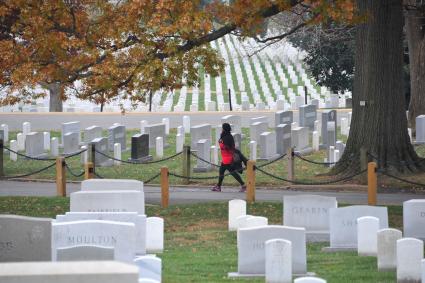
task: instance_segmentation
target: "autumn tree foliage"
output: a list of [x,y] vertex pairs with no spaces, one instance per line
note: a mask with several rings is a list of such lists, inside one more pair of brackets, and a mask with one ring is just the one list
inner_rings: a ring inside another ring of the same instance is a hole
[[237,32],[240,36],[256,35],[264,19],[284,11],[290,11],[294,9],[308,9],[315,15],[309,23],[319,22],[329,17],[342,20],[352,16],[353,6],[350,0],[327,1],[323,0],[296,1],[292,0],[273,1],[261,0],[234,0],[230,5],[217,1],[207,4],[198,0],[137,0],[115,1],[71,0],[0,0],[0,22],[2,29],[0,36],[0,83],[3,91],[0,97],[0,105],[28,102],[38,97],[45,95],[45,91],[37,91],[37,86],[43,87],[50,95],[50,111],[61,111],[61,101],[66,100],[69,95],[75,95],[79,98],[101,103],[120,98],[128,98],[135,102],[144,101],[147,93],[161,89],[168,90],[180,87],[184,83],[191,85],[197,82],[198,68],[201,64],[209,74],[215,76],[223,67],[223,61],[208,43],[230,32]]

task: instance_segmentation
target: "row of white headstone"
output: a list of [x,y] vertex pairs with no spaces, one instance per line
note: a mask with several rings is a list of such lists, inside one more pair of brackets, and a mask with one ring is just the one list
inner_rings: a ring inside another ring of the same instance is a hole
[[[303,263],[303,258],[292,258],[290,254],[305,255],[305,242],[330,242],[330,247],[322,249],[328,252],[352,250],[356,250],[360,256],[377,256],[378,271],[397,270],[398,282],[420,282],[421,274],[425,277],[425,262],[423,258],[423,239],[425,239],[425,200],[411,200],[403,203],[403,213],[404,233],[406,238],[402,238],[402,232],[388,227],[388,216],[386,207],[356,206],[338,208],[336,198],[311,195],[284,196],[283,226],[269,225],[267,218],[259,216],[246,215],[246,202],[242,200],[233,200],[229,202],[228,221],[229,231],[238,231],[238,273],[230,273],[230,277],[245,276],[251,276],[256,273],[274,278],[279,277],[282,281],[275,282],[290,282],[293,274],[287,262],[303,267],[298,271],[306,272],[306,267]],[[274,262],[270,256],[271,262],[268,270],[267,244],[275,245],[277,249],[284,251],[292,248],[292,252],[275,253],[282,257]],[[253,262],[260,266],[265,266],[265,270],[252,267]],[[297,232],[299,237],[290,239]],[[279,241],[267,243],[275,238]]]
[[[0,216],[0,225],[5,228],[7,233],[0,233],[0,242],[9,243],[10,249],[0,255],[0,261],[51,261],[112,260],[128,263],[138,267],[139,279],[161,281],[161,259],[153,254],[163,252],[164,224],[163,219],[158,217],[146,217],[144,199],[143,183],[135,180],[126,180],[94,179],[81,182],[81,191],[70,194],[70,211],[63,215],[57,215],[56,220],[14,216]],[[2,282],[0,271],[0,282]]]

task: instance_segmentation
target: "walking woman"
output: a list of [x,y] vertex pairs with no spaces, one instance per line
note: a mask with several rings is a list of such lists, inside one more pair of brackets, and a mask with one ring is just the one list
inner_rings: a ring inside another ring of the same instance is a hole
[[221,192],[221,186],[224,178],[224,174],[227,169],[234,178],[238,181],[241,186],[240,192],[245,192],[246,188],[245,184],[236,170],[238,169],[232,165],[233,161],[233,155],[235,151],[235,142],[233,137],[231,133],[231,126],[227,123],[222,123],[222,132],[219,141],[220,151],[221,149],[222,162],[219,169],[219,177],[218,184],[213,187],[212,191]]

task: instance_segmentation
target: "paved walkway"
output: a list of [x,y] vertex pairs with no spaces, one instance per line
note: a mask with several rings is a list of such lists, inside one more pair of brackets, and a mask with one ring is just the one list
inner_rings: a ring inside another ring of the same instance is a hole
[[[222,193],[212,192],[207,188],[183,187],[170,187],[170,204],[185,204],[215,201],[226,201],[237,198],[245,198],[245,194],[239,192],[233,188],[224,188]],[[283,196],[287,195],[306,194],[314,194],[326,196],[335,196],[339,203],[356,204],[367,204],[367,194],[364,192],[329,192],[325,191],[298,190],[257,189],[256,194],[256,201],[272,201],[281,202]],[[55,183],[32,182],[4,181],[0,181],[0,196],[55,196],[56,192],[56,187]],[[425,199],[425,195],[418,194],[397,193],[393,194],[378,194],[378,204],[383,205],[400,205],[405,201],[411,199]],[[159,204],[161,196],[159,187],[145,186],[145,193],[146,203],[153,204]],[[67,194],[80,190],[80,184],[70,182],[67,186]]]

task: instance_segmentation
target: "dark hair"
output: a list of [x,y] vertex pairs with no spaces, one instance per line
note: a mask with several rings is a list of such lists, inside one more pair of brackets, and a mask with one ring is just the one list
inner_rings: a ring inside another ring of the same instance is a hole
[[230,133],[231,131],[231,127],[229,123],[223,123],[222,126],[223,131]]

